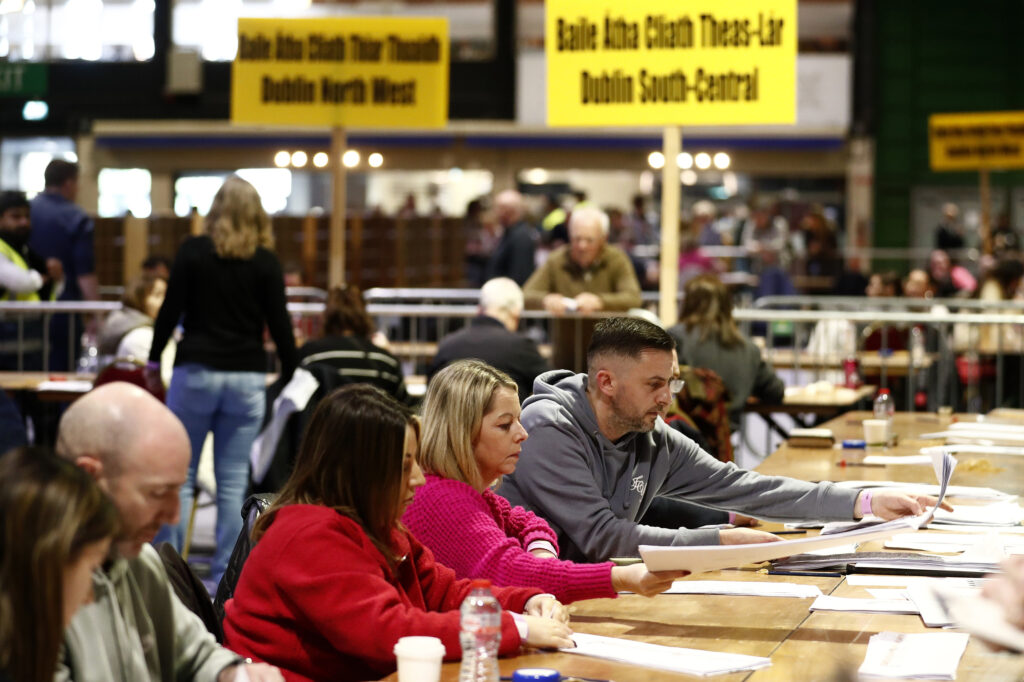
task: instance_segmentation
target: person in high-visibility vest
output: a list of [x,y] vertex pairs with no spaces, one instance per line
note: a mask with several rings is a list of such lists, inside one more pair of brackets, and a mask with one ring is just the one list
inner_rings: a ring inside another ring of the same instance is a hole
[[[0,302],[39,302],[43,300],[56,300],[63,278],[63,269],[59,259],[43,259],[29,248],[28,243],[31,230],[29,202],[22,191],[0,191]],[[10,370],[19,368],[18,358],[21,354],[21,369],[41,369],[35,366],[40,358],[34,358],[42,349],[41,324],[39,316],[25,317],[20,335],[17,318],[0,312],[0,369]]]

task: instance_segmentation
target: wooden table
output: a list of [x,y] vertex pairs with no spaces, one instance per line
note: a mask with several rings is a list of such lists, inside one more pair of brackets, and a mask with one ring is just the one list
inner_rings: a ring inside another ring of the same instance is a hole
[[[801,370],[805,371],[842,369],[845,357],[836,353],[820,354],[802,350],[798,352],[790,348],[773,348],[762,351],[764,358],[776,369],[795,369],[798,361]],[[902,349],[884,357],[877,351],[861,351],[856,354],[862,376],[879,376],[884,371],[888,376],[899,377],[906,377],[911,369],[910,352]],[[937,353],[926,353],[918,369],[928,369],[939,358]]]
[[[88,389],[83,390],[85,381],[90,385],[95,378],[95,374],[79,374],[44,372],[11,372],[5,371],[0,373],[0,389],[11,393],[20,392],[31,392],[36,394],[41,400],[59,402],[72,402],[85,393]],[[67,390],[62,390],[58,384],[67,383]]]
[[864,385],[854,389],[839,387],[832,391],[824,392],[810,392],[806,387],[787,387],[782,405],[763,403],[751,396],[744,407],[744,411],[760,415],[772,430],[776,432],[784,439],[788,439],[789,434],[771,415],[776,414],[788,414],[805,428],[813,425],[800,419],[800,415],[812,415],[817,419],[833,417],[857,406],[861,401],[872,397],[878,389],[875,385]]
[[[914,633],[940,631],[924,627],[919,616],[808,611],[809,599],[696,595],[661,595],[651,600],[631,594],[612,600],[591,600],[570,605],[575,631],[675,646],[770,657],[773,666],[757,671],[719,676],[714,680],[764,682],[855,679],[871,635],[883,631]],[[792,448],[784,445],[757,469],[763,473],[791,475],[808,480],[866,479],[934,483],[934,473],[929,466],[840,467],[840,460],[859,461],[866,452],[853,450]],[[502,676],[524,666],[557,668],[562,674],[623,682],[643,682],[693,679],[686,676],[570,654],[532,651],[499,661]],[[1024,494],[1024,457],[963,455],[951,482],[955,484],[996,487],[1007,492]],[[957,681],[999,682],[1024,679],[1024,657],[994,653],[972,637],[958,669]],[[849,586],[843,578],[824,577],[768,576],[757,565],[694,576],[688,580],[774,580],[817,585],[825,595],[868,597],[864,588]],[[886,449],[886,454],[914,454],[922,446],[939,442],[919,440],[920,434],[941,429],[949,422],[933,414],[896,414],[893,430],[901,437],[898,446]],[[861,420],[870,416],[868,412],[850,412],[827,423],[838,439],[861,437]],[[458,662],[443,666],[442,681],[458,680]],[[862,549],[869,551],[881,549],[878,543],[867,543]],[[1003,421],[1015,417],[1024,424],[1024,416],[1002,416]]]

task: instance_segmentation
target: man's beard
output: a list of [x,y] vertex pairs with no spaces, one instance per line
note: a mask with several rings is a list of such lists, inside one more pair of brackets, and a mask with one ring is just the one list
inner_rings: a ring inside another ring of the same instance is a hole
[[647,415],[646,413],[636,416],[628,415],[620,408],[619,401],[614,398],[610,401],[613,412],[614,425],[618,431],[631,432],[640,432],[645,433],[653,430],[657,420],[655,419],[648,425],[644,420]]

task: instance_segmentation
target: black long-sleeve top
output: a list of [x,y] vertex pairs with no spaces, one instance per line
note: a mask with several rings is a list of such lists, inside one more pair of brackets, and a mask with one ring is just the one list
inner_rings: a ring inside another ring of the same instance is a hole
[[177,253],[168,284],[166,297],[155,322],[150,361],[157,361],[175,326],[181,318],[185,336],[176,348],[175,367],[187,363],[197,363],[219,371],[266,371],[266,358],[263,345],[264,323],[268,327],[281,361],[283,377],[290,377],[297,364],[295,341],[287,309],[282,269],[275,255],[260,246],[248,260],[221,258],[216,254],[212,240],[206,235],[188,238]]

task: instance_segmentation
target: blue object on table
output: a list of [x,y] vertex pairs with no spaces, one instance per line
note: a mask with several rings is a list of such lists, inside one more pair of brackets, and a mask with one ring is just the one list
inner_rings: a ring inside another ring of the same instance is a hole
[[866,445],[865,441],[861,439],[847,439],[842,441],[842,449],[865,449]]
[[533,668],[520,669],[515,671],[512,678],[513,682],[559,682],[562,678],[558,671],[553,669]]

